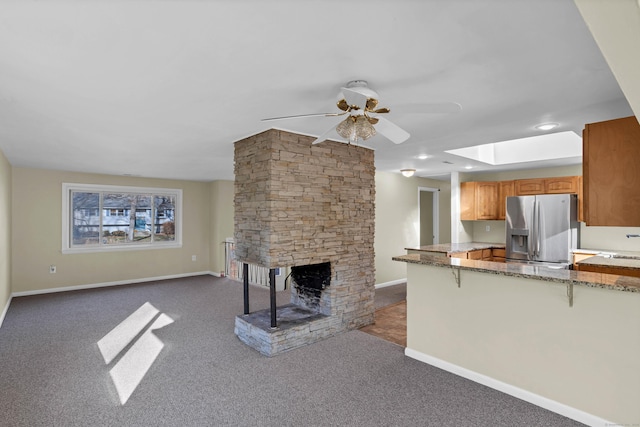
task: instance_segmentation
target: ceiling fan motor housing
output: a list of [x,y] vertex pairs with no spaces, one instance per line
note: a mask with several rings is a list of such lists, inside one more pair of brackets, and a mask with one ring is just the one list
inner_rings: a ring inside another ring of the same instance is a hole
[[[347,83],[345,87],[355,92],[357,92],[369,98],[378,100],[379,96],[378,93],[369,88],[367,81],[363,80],[354,80]],[[341,89],[338,95],[338,102],[346,98]]]

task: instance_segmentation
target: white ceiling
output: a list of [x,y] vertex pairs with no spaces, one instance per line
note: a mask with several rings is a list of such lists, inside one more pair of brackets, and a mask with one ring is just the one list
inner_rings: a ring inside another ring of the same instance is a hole
[[[110,1],[17,1],[0,3],[0,148],[13,166],[195,180],[233,179],[233,142],[273,127],[318,136],[339,121],[337,117],[319,117],[263,123],[266,117],[338,111],[335,105],[338,89],[352,79],[365,79],[380,96],[380,105],[392,108],[386,117],[409,132],[412,138],[398,146],[378,135],[366,143],[376,149],[376,169],[395,172],[408,167],[418,168],[418,176],[440,176],[472,164],[475,171],[538,167],[580,163],[580,157],[496,167],[446,154],[445,150],[539,135],[534,126],[545,121],[561,124],[551,132],[573,131],[579,134],[586,123],[633,115],[631,109],[572,0],[326,0]],[[393,111],[411,103],[454,101],[463,105],[461,113],[445,115],[402,114]],[[419,153],[433,156],[428,160],[417,160]]]

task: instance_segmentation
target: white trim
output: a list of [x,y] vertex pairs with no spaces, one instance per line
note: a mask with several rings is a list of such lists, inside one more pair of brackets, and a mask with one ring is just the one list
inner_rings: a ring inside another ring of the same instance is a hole
[[[183,199],[183,190],[176,188],[144,187],[73,183],[62,183],[62,247],[61,252],[64,254],[70,254],[104,252],[158,249],[171,249],[182,248]],[[70,240],[70,191],[77,190],[91,192],[116,192],[150,194],[159,194],[164,193],[175,195],[176,201],[175,241],[171,242],[163,242],[136,244],[137,243],[104,246],[106,245],[100,245],[84,247],[72,247]]]
[[433,366],[491,388],[538,406],[566,417],[590,426],[618,425],[583,411],[523,389],[476,372],[409,348],[405,348],[405,355],[411,358]]
[[391,281],[378,284],[375,285],[375,289],[378,289],[395,285],[402,284],[407,282],[407,279],[405,278],[401,278],[403,279],[399,279]]
[[162,276],[142,278],[109,282],[105,282],[92,284],[80,285],[66,287],[42,289],[29,291],[15,292],[11,295],[14,297],[27,296],[79,290],[124,285],[171,279],[181,278],[204,275],[215,275],[215,272],[207,271],[186,273]]
[[0,329],[2,326],[3,322],[5,318],[11,302],[13,297],[14,296],[10,295],[6,305],[0,315]]

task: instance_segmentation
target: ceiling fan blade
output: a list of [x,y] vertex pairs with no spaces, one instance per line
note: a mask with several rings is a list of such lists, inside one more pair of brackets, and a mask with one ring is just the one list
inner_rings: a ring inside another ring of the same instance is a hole
[[322,134],[315,140],[312,143],[312,145],[314,145],[322,142],[326,140],[334,131],[337,125],[330,128],[330,129],[326,131]]
[[356,106],[360,109],[365,109],[368,97],[358,92],[348,88],[343,87],[341,90],[349,106]]
[[397,105],[393,106],[393,112],[403,114],[448,114],[462,112],[462,107],[459,103],[451,102],[443,102],[441,103],[418,103]]
[[376,131],[384,136],[396,144],[399,144],[407,140],[410,136],[410,134],[404,130],[383,117],[377,117],[378,121],[375,127]]
[[285,116],[261,119],[261,121],[267,121],[282,120],[300,118],[310,117],[327,116],[336,116],[344,114],[346,114],[346,112],[344,113],[323,113],[307,114],[299,115]]

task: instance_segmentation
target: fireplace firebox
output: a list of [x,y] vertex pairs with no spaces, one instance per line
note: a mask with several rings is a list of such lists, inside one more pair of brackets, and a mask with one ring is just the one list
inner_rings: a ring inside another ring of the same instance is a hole
[[331,282],[331,265],[328,261],[324,263],[291,267],[291,284],[297,296],[297,303],[300,305],[315,311],[319,311],[318,308],[320,304],[322,292],[325,288],[329,286]]

